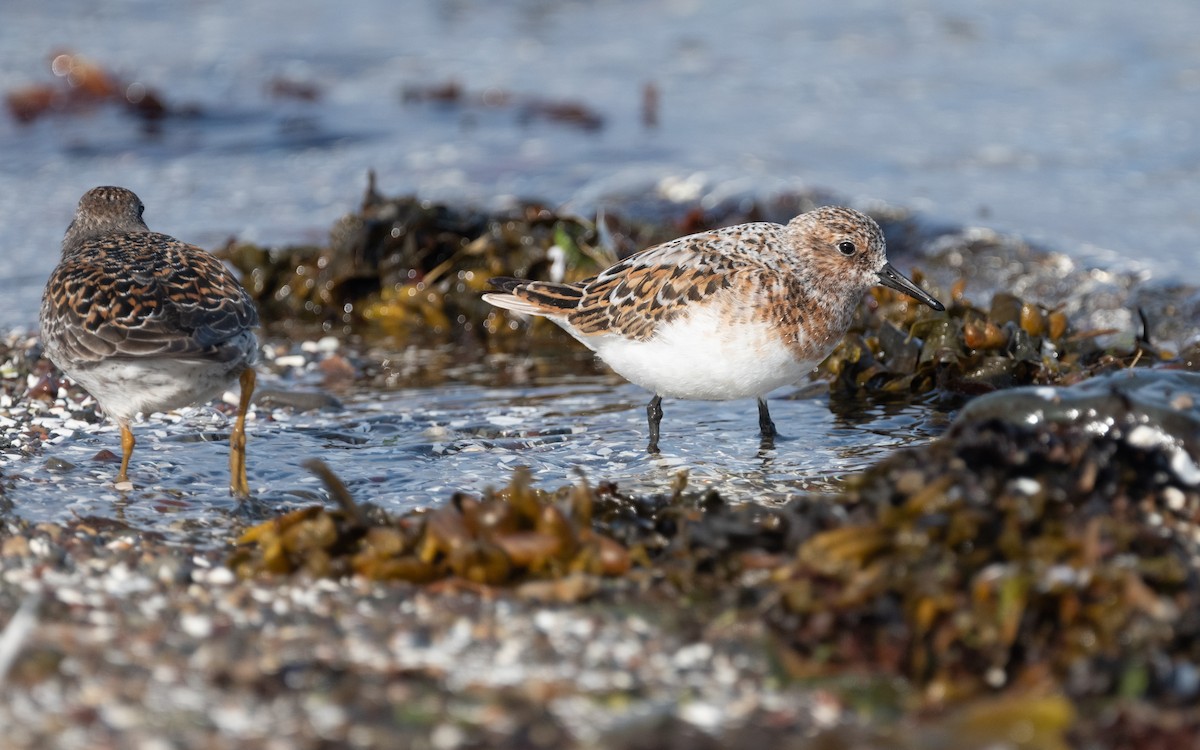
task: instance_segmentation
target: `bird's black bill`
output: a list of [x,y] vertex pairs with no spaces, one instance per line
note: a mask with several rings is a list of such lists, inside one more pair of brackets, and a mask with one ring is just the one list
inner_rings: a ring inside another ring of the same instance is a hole
[[944,305],[897,271],[891,264],[887,263],[879,273],[880,283],[883,285],[904,293],[927,305],[937,311],[945,311]]

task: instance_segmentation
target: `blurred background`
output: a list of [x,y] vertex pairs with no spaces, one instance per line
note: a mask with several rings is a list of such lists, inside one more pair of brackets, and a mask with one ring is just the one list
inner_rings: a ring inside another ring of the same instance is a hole
[[377,170],[382,192],[493,204],[518,196],[591,210],[610,196],[656,188],[671,197],[690,198],[819,186],[857,203],[880,201],[917,210],[929,221],[1008,230],[1095,264],[1143,264],[1155,278],[1196,282],[1200,198],[1200,5],[1191,0],[1133,4],[1120,0],[961,2],[955,0],[737,3],[690,0],[353,2],[349,3],[113,0],[97,2],[6,3],[0,33],[0,89],[6,97],[0,132],[0,327],[33,326],[41,288],[79,195],[96,184],[124,184],[143,196],[149,226],[210,248],[235,237],[272,245],[323,239],[334,219],[356,208],[368,168]]

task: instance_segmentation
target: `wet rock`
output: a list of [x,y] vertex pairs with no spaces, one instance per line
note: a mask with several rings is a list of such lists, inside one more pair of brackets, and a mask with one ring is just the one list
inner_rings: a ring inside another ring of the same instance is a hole
[[1200,373],[1172,370],[1126,370],[1093,378],[1069,387],[1039,387],[1012,389],[979,398],[969,403],[960,414],[951,435],[973,423],[985,420],[996,420],[1019,426],[1055,425],[1120,441],[1139,449],[1160,449],[1170,454],[1170,465],[1178,480],[1192,487],[1200,483]]
[[341,402],[331,394],[319,391],[301,391],[277,389],[261,389],[255,392],[254,400],[256,404],[269,408],[290,408],[300,412],[323,410],[339,410],[343,408]]
[[48,470],[58,472],[67,472],[72,470],[76,467],[72,462],[57,458],[51,457],[45,461],[44,465]]

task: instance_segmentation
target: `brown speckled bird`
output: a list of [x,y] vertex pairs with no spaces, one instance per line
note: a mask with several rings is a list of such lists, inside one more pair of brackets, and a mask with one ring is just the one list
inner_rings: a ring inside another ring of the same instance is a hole
[[238,379],[241,387],[239,411],[230,439],[231,492],[242,497],[249,494],[245,457],[245,417],[256,380],[257,339],[252,329],[260,322],[253,302],[230,271],[207,251],[149,230],[142,218],[144,206],[136,194],[123,187],[96,187],[83,195],[63,240],[62,255],[44,290],[41,312],[41,328],[45,354],[61,370],[87,390],[120,428],[123,455],[117,483],[128,482],[128,466],[135,442],[129,423],[137,414],[165,411],[212,399]]
[[877,283],[896,289],[939,311],[943,305],[896,270],[886,259],[883,232],[870,217],[846,207],[822,207],[793,218],[787,225],[761,222],[744,224],[678,238],[634,254],[593,277],[572,284],[504,278],[490,279],[501,292],[482,295],[485,300],[498,307],[550,319],[592,350],[617,373],[655,394],[648,405],[649,452],[658,452],[662,396],[703,400],[758,399],[760,432],[766,445],[776,436],[765,398],[767,392],[796,382],[822,361],[842,338],[865,291]]

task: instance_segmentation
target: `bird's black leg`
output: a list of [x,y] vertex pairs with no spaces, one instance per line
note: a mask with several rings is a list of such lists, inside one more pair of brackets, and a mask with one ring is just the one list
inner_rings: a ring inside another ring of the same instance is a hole
[[776,428],[770,416],[767,403],[764,398],[759,398],[757,402],[758,404],[760,431],[764,447],[772,447],[777,433]]
[[658,444],[660,431],[660,424],[663,414],[661,406],[662,397],[656,394],[647,405],[646,410],[648,419],[649,433],[649,441],[646,452],[654,454],[659,452]]

